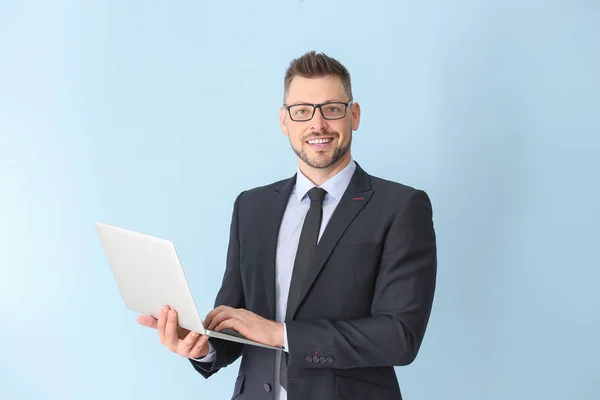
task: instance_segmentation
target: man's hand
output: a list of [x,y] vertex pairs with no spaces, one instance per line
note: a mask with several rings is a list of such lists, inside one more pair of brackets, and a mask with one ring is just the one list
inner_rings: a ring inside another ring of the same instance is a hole
[[185,329],[178,326],[177,314],[176,311],[167,306],[163,306],[158,320],[150,316],[140,316],[136,319],[140,325],[156,329],[161,343],[167,347],[171,351],[183,357],[196,359],[202,358],[208,354],[208,337]]
[[225,306],[219,306],[208,313],[204,322],[205,329],[220,331],[227,328],[236,331],[250,340],[269,345],[283,347],[284,345],[284,325],[264,318],[244,309],[236,309]]

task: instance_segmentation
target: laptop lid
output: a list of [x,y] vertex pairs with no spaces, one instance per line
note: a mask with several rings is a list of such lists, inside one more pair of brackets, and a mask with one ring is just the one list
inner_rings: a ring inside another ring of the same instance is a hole
[[126,306],[132,311],[158,319],[162,305],[166,304],[178,311],[178,322],[181,327],[203,334],[205,333],[203,325],[174,245],[171,241],[151,236],[103,223],[97,221],[96,228],[106,255]]

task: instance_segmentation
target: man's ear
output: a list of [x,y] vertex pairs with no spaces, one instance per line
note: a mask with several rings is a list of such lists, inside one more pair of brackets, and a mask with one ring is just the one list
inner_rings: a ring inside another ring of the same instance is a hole
[[359,102],[358,104],[357,102],[352,104],[352,130],[357,131],[360,124],[360,120],[361,112]]
[[287,113],[285,108],[281,106],[280,111],[280,116],[279,114],[280,120],[280,127],[284,135],[287,136],[289,135],[288,126]]

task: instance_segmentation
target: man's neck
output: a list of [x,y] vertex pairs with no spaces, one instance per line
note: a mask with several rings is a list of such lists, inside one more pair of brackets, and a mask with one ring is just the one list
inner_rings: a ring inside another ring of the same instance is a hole
[[344,169],[348,165],[351,160],[350,154],[347,154],[335,164],[327,168],[314,168],[306,164],[301,160],[299,160],[299,167],[301,172],[312,182],[316,185],[319,186],[336,175]]

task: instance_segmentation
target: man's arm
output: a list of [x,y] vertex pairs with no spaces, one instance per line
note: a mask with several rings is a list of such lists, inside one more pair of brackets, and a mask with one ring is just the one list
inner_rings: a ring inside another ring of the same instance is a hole
[[[235,308],[245,308],[245,303],[240,271],[239,259],[240,249],[238,230],[238,222],[239,204],[243,191],[235,200],[231,219],[229,241],[226,264],[226,269],[222,281],[221,287],[217,295],[215,302],[215,308],[219,305],[226,305]],[[196,370],[205,378],[209,377],[220,369],[229,365],[234,362],[240,357],[243,348],[243,344],[235,342],[209,338],[209,352],[202,362],[192,359],[190,361]]]
[[[289,346],[289,364],[301,368],[349,368],[409,365],[415,358],[421,345],[430,315],[434,294],[437,269],[436,240],[432,216],[432,208],[429,198],[425,192],[418,190],[411,193],[405,203],[398,212],[385,239],[380,267],[371,308],[371,317],[362,319],[337,321],[322,319],[306,321],[286,321]],[[315,352],[332,356],[333,362],[321,363],[307,362],[306,356]]]

